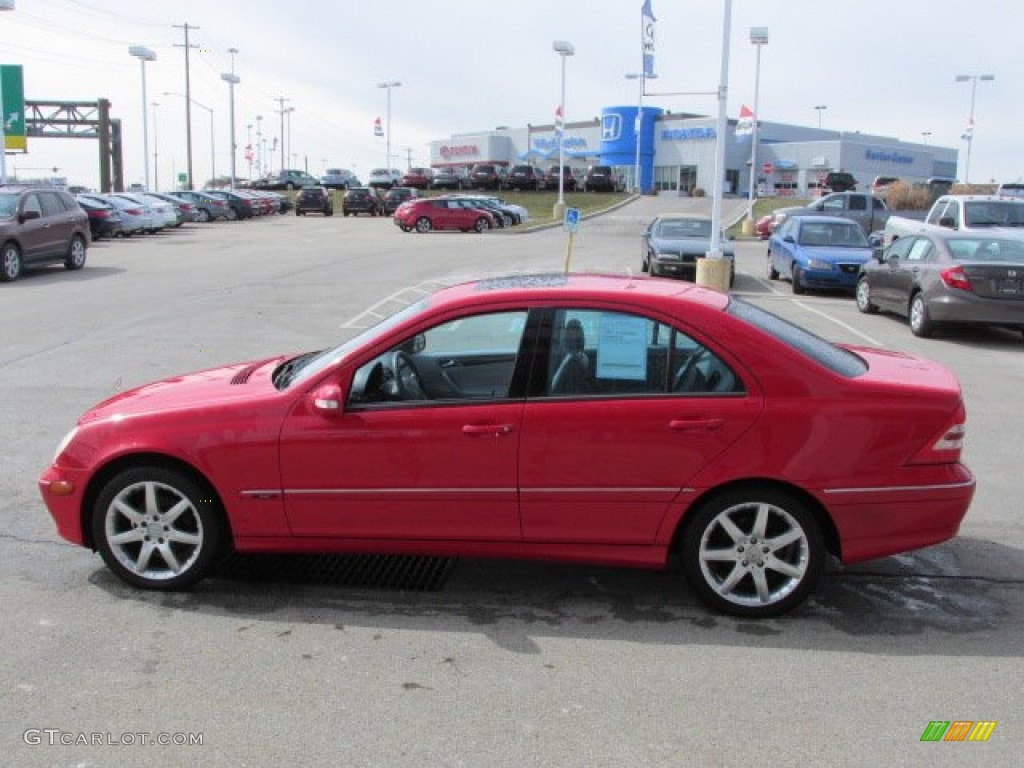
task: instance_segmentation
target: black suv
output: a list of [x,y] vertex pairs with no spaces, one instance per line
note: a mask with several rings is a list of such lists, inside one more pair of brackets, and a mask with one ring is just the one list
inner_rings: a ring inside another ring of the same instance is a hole
[[543,173],[540,169],[530,165],[516,165],[511,168],[508,174],[506,182],[508,189],[515,190],[537,190],[543,186]]
[[20,277],[25,266],[61,262],[70,270],[80,269],[85,265],[87,249],[90,242],[90,228],[88,216],[71,194],[51,188],[31,188],[8,186],[0,188],[0,281],[12,281]]
[[311,211],[321,213],[325,216],[333,216],[333,200],[329,191],[321,186],[308,186],[300,189],[296,195],[295,202],[295,214],[299,216]]
[[476,189],[500,190],[504,187],[506,173],[504,168],[495,164],[478,164],[473,167],[469,177],[469,186]]
[[400,205],[408,200],[419,197],[418,189],[411,187],[393,187],[384,194],[384,215],[392,215]]
[[361,187],[354,187],[346,191],[343,200],[343,215],[347,216],[366,212],[372,216],[384,215],[384,202],[376,189]]
[[833,192],[855,191],[857,186],[857,181],[849,172],[828,172],[822,185]]
[[[561,168],[562,182],[564,191],[575,191],[577,188],[577,179],[571,167],[564,164]],[[553,190],[558,188],[559,180],[559,165],[552,165],[544,175],[543,184],[543,188]]]
[[619,184],[612,167],[605,165],[596,165],[588,168],[583,181],[583,191],[608,192],[613,192],[619,190]]

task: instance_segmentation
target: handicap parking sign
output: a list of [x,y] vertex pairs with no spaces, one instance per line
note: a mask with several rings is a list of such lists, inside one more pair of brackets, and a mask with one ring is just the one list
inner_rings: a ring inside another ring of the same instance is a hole
[[565,232],[576,232],[578,229],[580,218],[580,210],[575,208],[567,208],[565,212],[564,225]]

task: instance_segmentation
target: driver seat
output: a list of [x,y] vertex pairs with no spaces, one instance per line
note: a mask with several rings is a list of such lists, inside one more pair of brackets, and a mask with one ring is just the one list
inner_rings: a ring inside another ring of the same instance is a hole
[[569,319],[562,332],[559,348],[564,353],[551,380],[550,394],[555,395],[585,393],[593,392],[596,388],[596,382],[590,369],[590,362],[585,351],[585,332],[579,319]]

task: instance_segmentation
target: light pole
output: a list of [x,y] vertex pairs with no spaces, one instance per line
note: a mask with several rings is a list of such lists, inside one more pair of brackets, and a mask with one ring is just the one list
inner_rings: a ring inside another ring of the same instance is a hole
[[924,142],[925,146],[929,143],[929,139],[933,132],[929,131],[923,131],[921,135],[922,135]]
[[[4,185],[7,181],[6,164],[6,124],[7,116],[4,107],[2,81],[0,81],[0,185]],[[0,11],[14,11],[14,0],[0,0]]]
[[141,72],[142,94],[143,138],[144,150],[144,181],[146,189],[150,189],[148,130],[146,82],[146,72],[145,65],[147,61],[154,61],[157,57],[155,52],[145,46],[129,46],[130,55],[140,60]]
[[561,89],[559,107],[559,112],[561,119],[561,124],[558,128],[559,165],[558,176],[559,180],[558,187],[558,198],[555,204],[553,213],[556,220],[564,218],[565,211],[564,190],[564,135],[566,122],[565,115],[565,92],[566,70],[566,59],[574,54],[574,46],[569,41],[557,40],[552,43],[553,50],[560,55],[561,63]]
[[387,91],[386,112],[386,153],[387,153],[385,166],[389,173],[391,168],[391,89],[401,86],[401,82],[397,81],[378,82],[377,87]]
[[822,127],[822,115],[823,111],[827,109],[827,105],[817,105],[813,108],[818,112],[818,128],[821,129]]
[[759,108],[759,91],[761,52],[762,46],[768,43],[768,27],[751,27],[750,32],[750,42],[756,46],[756,61],[754,99],[754,112],[751,139],[752,139],[747,219],[751,230],[749,234],[753,234],[753,210],[758,172],[757,163],[758,131],[760,115]]
[[153,123],[153,186],[154,190],[159,191],[158,170],[159,170],[158,159],[158,126],[156,109],[160,104],[156,102],[151,102]]
[[262,115],[257,115],[256,119],[257,123],[257,130],[256,134],[257,138],[257,170],[258,178],[263,178],[263,155],[262,132]]
[[635,164],[635,180],[634,188],[637,194],[641,194],[642,190],[640,178],[641,172],[640,162],[641,158],[641,145],[640,147],[643,110],[643,97],[645,89],[645,80],[653,78],[655,75],[647,75],[643,72],[639,73],[630,73],[625,75],[626,80],[639,80],[640,84],[637,116],[635,122],[635,139],[636,143]]
[[978,80],[989,82],[994,80],[994,75],[990,74],[983,74],[981,75],[958,75],[954,78],[956,82],[971,82],[971,96],[970,109],[967,129],[962,137],[967,143],[967,152],[964,176],[964,183],[969,185],[969,176],[972,146],[973,142],[974,116],[976,92],[976,88]]
[[214,183],[216,179],[215,164],[215,137],[214,110],[211,108],[193,99],[188,98],[184,94],[173,92],[164,92],[163,96],[175,96],[185,99],[187,103],[190,103],[205,110],[209,113],[210,119],[211,149],[211,183]]
[[291,123],[291,114],[295,111],[295,107],[289,107],[285,109],[286,121],[286,135],[282,138],[283,146],[287,148],[286,157],[291,158],[293,167],[295,164],[295,160],[292,156],[291,151],[291,138],[292,134]]
[[229,87],[229,114],[230,136],[230,189],[235,190],[236,170],[236,148],[235,111],[234,88],[241,80],[238,76],[232,73],[221,73],[221,79],[228,83]]

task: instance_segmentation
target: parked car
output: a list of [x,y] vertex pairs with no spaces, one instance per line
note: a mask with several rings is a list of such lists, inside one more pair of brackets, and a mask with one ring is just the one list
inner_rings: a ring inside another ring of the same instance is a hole
[[531,165],[515,165],[509,170],[506,183],[508,188],[514,190],[536,190],[543,187],[543,172],[541,169]]
[[458,169],[454,168],[441,168],[435,170],[431,185],[432,189],[458,190],[464,188],[466,181],[465,174]]
[[208,190],[204,193],[215,198],[223,199],[227,204],[229,209],[228,220],[242,220],[250,218],[256,215],[256,209],[251,198],[246,197],[236,192],[228,190]]
[[84,194],[78,196],[88,202],[95,201],[99,203],[113,206],[121,216],[121,228],[117,234],[122,237],[127,238],[137,234],[142,234],[152,226],[152,212],[143,206],[126,199],[102,194]]
[[561,174],[563,190],[571,192],[576,190],[579,185],[578,180],[573,168],[567,165],[561,166],[561,172],[558,165],[552,165],[545,174],[543,184],[544,189],[551,190],[558,189],[559,183],[559,176]]
[[418,190],[414,188],[402,186],[404,187],[393,187],[386,192],[383,199],[385,215],[392,215],[403,202],[419,197]]
[[126,201],[140,209],[146,222],[142,229],[143,233],[152,235],[169,226],[176,221],[176,212],[171,211],[170,205],[155,199],[146,199],[139,193],[115,192],[107,195],[107,199],[118,198]]
[[[706,256],[711,247],[712,223],[710,218],[671,215],[655,217],[642,234],[642,271],[657,276],[679,277],[696,281],[697,260]],[[735,257],[733,244],[722,232],[720,246],[723,257],[729,261],[729,273],[728,284],[732,287],[735,277]]]
[[525,209],[520,206],[509,205],[499,198],[483,194],[459,193],[441,196],[445,199],[451,199],[460,200],[464,206],[469,207],[481,208],[490,212],[495,219],[496,226],[501,227],[519,225],[523,220],[523,213]]
[[90,234],[92,242],[103,238],[113,238],[122,233],[122,217],[120,211],[110,203],[96,198],[91,198],[80,194],[75,199],[89,217]]
[[850,172],[833,171],[827,173],[823,181],[822,186],[829,191],[834,192],[856,191],[857,187],[857,181]]
[[384,215],[384,200],[376,188],[358,187],[347,190],[343,198],[343,215],[346,216],[366,213],[372,216]]
[[588,192],[611,192],[620,191],[622,186],[612,167],[607,165],[595,165],[588,168],[583,178],[582,187],[583,191]]
[[71,271],[80,269],[85,265],[90,238],[90,225],[88,215],[71,195],[61,190],[37,187],[3,186],[0,190],[0,281],[7,282],[17,280],[25,268],[59,262]]
[[329,189],[347,189],[351,187],[362,186],[359,180],[354,172],[350,170],[341,168],[334,168],[332,169],[326,169],[324,175],[320,177],[319,185]]
[[293,169],[284,169],[273,175],[252,182],[251,188],[270,190],[291,190],[298,189],[304,186],[317,185],[321,182],[305,171]]
[[196,209],[193,203],[180,197],[168,193],[152,192],[147,192],[146,195],[152,196],[168,203],[175,207],[178,213],[179,223],[175,226],[179,226],[185,222],[196,221]]
[[1024,330],[1024,239],[981,231],[958,233],[946,230],[924,232],[899,238],[861,267],[856,289],[857,305],[860,312],[871,313],[883,310],[907,317],[911,331],[917,336],[928,337],[942,324],[989,325]]
[[832,344],[743,300],[709,289],[682,290],[672,281],[616,275],[511,275],[450,287],[421,300],[331,349],[212,368],[124,391],[88,409],[62,441],[37,484],[61,538],[97,551],[114,575],[136,588],[166,591],[188,588],[216,569],[226,553],[340,551],[554,560],[653,569],[681,567],[695,596],[716,610],[751,619],[779,615],[800,605],[814,591],[830,554],[849,564],[932,545],[955,537],[975,492],[975,478],[961,460],[967,414],[958,381],[948,367],[908,353]]
[[885,194],[890,186],[900,181],[899,177],[880,175],[874,178],[871,185],[871,193],[884,199]]
[[401,187],[423,190],[430,188],[433,177],[433,172],[431,168],[423,167],[412,167],[407,170],[400,180]]
[[196,221],[208,222],[220,219],[227,220],[231,218],[231,211],[226,199],[213,196],[205,192],[199,192],[191,190],[181,190],[172,194],[193,203],[196,210]]
[[294,207],[296,215],[304,215],[309,212],[322,213],[325,217],[333,216],[334,209],[331,192],[324,187],[318,186],[309,186],[299,190],[295,198]]
[[475,189],[492,190],[499,190],[505,188],[506,170],[503,166],[496,164],[488,164],[475,164],[469,174],[468,186]]
[[759,240],[768,240],[773,230],[775,219],[773,214],[766,214],[757,220],[755,224],[755,232]]
[[840,290],[854,293],[861,268],[873,255],[863,230],[857,222],[839,217],[811,216],[791,216],[771,235],[768,252],[768,278],[775,281],[781,276],[791,280],[793,294],[802,294],[809,290]]
[[478,208],[466,208],[458,199],[436,198],[420,198],[404,203],[395,211],[393,222],[404,231],[425,233],[435,230],[457,230],[465,232],[473,231],[480,233],[496,227],[493,215],[489,212]]
[[394,186],[399,186],[402,178],[402,172],[397,169],[377,168],[371,170],[369,177],[367,186],[371,188],[388,189]]

